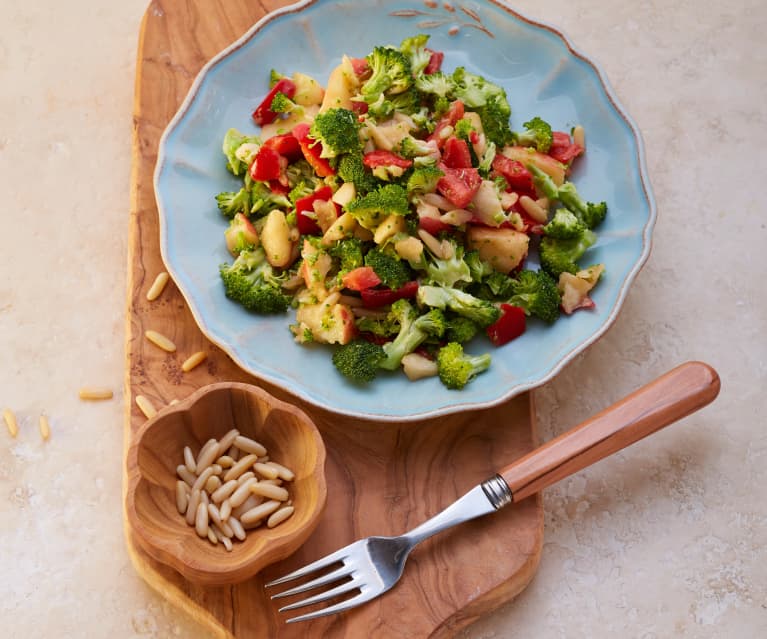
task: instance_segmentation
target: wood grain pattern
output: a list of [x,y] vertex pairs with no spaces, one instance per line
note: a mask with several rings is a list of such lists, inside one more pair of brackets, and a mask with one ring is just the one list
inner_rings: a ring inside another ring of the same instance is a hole
[[[129,526],[126,530],[128,548],[137,571],[155,588],[222,637],[408,638],[449,637],[469,623],[518,594],[534,575],[542,547],[543,515],[539,497],[450,531],[420,545],[411,558],[403,580],[386,596],[343,615],[286,626],[263,591],[263,583],[361,537],[373,534],[398,534],[425,520],[497,469],[530,451],[535,443],[532,399],[525,394],[499,407],[400,426],[369,422],[360,423],[308,406],[273,385],[259,384],[277,397],[302,407],[317,423],[327,447],[328,506],[313,536],[295,555],[238,586],[204,587],[186,581],[178,572],[152,559],[137,545]],[[171,283],[159,299],[149,303],[144,296],[158,272],[164,270],[159,251],[158,224],[152,182],[159,136],[185,96],[199,68],[215,54],[246,31],[261,15],[287,2],[230,0],[164,0],[151,2],[142,24],[137,65],[128,279],[125,451],[129,449],[145,419],[133,400],[138,393],[147,396],[158,409],[206,384],[222,380],[256,383],[199,332],[180,294]],[[178,352],[164,353],[142,337],[146,329],[154,329],[174,340]],[[206,350],[208,359],[190,373],[183,373],[180,365],[192,352]]]
[[554,439],[499,472],[512,491],[514,502],[518,502],[535,493],[684,417],[708,404],[718,395],[720,384],[718,374],[709,366],[701,362],[689,362],[679,366],[637,390],[622,400]]

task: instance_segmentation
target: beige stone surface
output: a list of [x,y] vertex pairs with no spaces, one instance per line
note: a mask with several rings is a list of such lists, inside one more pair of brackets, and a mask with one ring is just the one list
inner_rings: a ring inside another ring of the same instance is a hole
[[[560,25],[584,51],[600,61],[622,102],[643,131],[659,213],[651,258],[638,278],[613,329],[536,395],[543,438],[549,438],[681,361],[702,358],[717,367],[724,383],[720,398],[710,408],[545,492],[546,536],[539,574],[519,598],[462,633],[465,639],[593,637],[767,637],[767,433],[764,420],[767,381],[766,222],[762,184],[767,170],[767,5],[761,0],[706,2],[521,0],[514,5],[528,14]],[[33,639],[45,637],[209,637],[209,633],[167,604],[135,575],[124,547],[121,512],[123,333],[132,96],[138,28],[146,2],[79,0],[24,3],[0,0],[0,406],[14,409],[21,429],[16,440],[0,432],[0,636]],[[81,403],[76,390],[85,384],[113,387],[113,401]],[[36,427],[41,411],[50,416],[52,439],[43,444]]]

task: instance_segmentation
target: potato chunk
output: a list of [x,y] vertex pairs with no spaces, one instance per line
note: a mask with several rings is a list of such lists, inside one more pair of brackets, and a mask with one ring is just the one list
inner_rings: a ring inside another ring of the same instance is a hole
[[507,274],[519,265],[527,255],[529,242],[529,238],[526,234],[507,228],[499,229],[474,226],[468,230],[466,237],[469,250],[478,250],[481,259],[488,262],[495,270]]

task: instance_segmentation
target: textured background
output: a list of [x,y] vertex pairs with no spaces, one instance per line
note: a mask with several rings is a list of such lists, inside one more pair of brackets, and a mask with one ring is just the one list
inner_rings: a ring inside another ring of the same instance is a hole
[[[718,368],[724,382],[719,400],[703,412],[545,492],[546,541],[538,575],[522,596],[464,632],[465,639],[533,637],[753,637],[767,637],[767,440],[763,421],[767,375],[766,231],[761,183],[767,169],[767,43],[767,6],[763,1],[705,2],[523,0],[513,4],[520,12],[560,25],[583,51],[601,62],[618,95],[643,132],[659,213],[651,258],[636,281],[618,321],[604,337],[536,395],[541,434],[548,439],[684,359],[703,359]],[[0,619],[5,637],[208,637],[207,633],[170,607],[135,575],[124,548],[121,517],[123,322],[132,97],[137,33],[146,2],[40,1],[31,6],[0,0],[0,405],[15,409],[22,429],[15,442],[0,431]],[[76,398],[78,386],[104,384],[118,391],[113,402],[85,405]],[[53,438],[44,446],[36,433],[39,412],[50,414]]]

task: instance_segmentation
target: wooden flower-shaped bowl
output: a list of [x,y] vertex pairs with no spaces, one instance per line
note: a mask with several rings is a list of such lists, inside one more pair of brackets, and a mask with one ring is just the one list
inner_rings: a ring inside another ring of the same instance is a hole
[[[180,403],[162,411],[144,425],[127,455],[128,487],[126,497],[127,520],[139,545],[153,558],[174,568],[191,581],[206,585],[220,585],[240,582],[253,576],[266,566],[294,553],[310,535],[318,523],[326,502],[325,447],[316,426],[304,412],[275,398],[260,388],[242,383],[217,383],[202,388]],[[295,510],[290,518],[272,529],[262,526],[250,531],[244,541],[235,543],[231,552],[200,537],[177,511],[175,497],[176,467],[183,462],[183,448],[188,445],[196,453],[209,438],[219,439],[232,428],[265,445],[271,458],[293,470],[296,478],[288,485]]]

